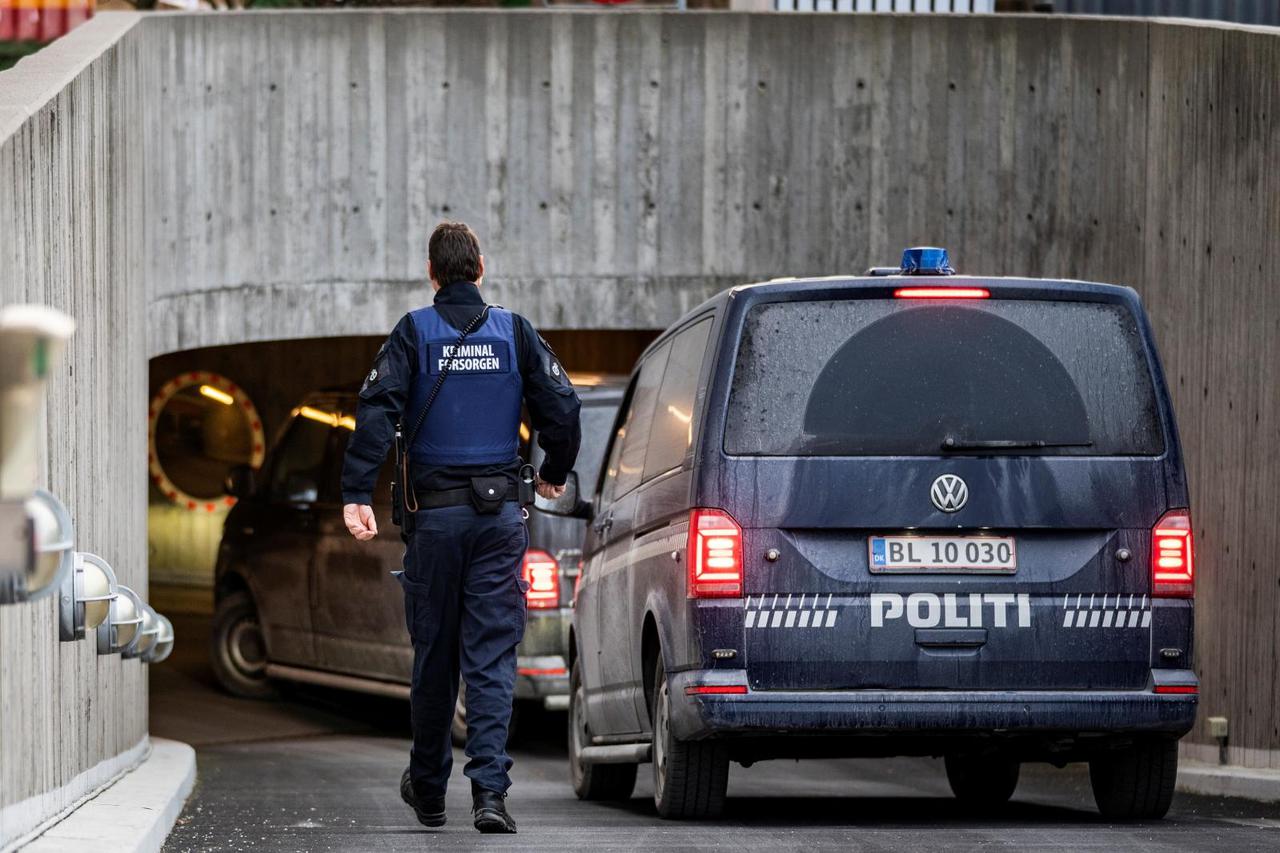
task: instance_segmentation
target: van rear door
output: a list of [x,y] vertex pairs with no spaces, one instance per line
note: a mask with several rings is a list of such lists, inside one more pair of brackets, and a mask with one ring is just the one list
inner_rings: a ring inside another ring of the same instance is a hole
[[900,299],[882,285],[756,304],[745,316],[728,397],[723,438],[725,473],[718,479],[719,501],[743,525],[746,560],[745,646],[752,689],[942,688],[1003,689],[1143,688],[1150,678],[1152,608],[1149,551],[1152,526],[1167,506],[1164,463],[1168,445],[1163,396],[1135,297],[1123,288],[1027,287],[992,287],[989,298]]

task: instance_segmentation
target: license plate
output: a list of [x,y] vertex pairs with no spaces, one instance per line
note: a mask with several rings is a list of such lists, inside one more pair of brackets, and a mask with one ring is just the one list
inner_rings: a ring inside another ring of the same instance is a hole
[[901,536],[871,536],[869,540],[869,565],[871,573],[914,572],[964,572],[1013,574],[1016,570],[1016,545],[1013,537]]

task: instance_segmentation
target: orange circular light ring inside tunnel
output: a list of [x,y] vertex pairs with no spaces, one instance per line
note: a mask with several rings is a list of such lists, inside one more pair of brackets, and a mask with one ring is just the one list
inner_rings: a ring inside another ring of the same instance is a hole
[[190,511],[210,513],[235,504],[236,499],[228,494],[214,497],[191,494],[190,490],[180,487],[165,470],[157,444],[157,430],[166,407],[182,392],[195,388],[199,396],[213,405],[233,409],[243,416],[249,435],[248,464],[259,469],[265,460],[266,440],[261,418],[251,399],[238,385],[222,375],[207,371],[189,371],[181,374],[168,381],[152,399],[148,413],[148,465],[151,482],[171,502]]

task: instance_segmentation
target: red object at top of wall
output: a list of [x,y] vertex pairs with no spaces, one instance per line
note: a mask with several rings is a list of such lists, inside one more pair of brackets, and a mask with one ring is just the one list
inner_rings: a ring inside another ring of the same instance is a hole
[[0,41],[24,41],[49,42],[67,33],[73,28],[93,16],[96,0],[0,0]]

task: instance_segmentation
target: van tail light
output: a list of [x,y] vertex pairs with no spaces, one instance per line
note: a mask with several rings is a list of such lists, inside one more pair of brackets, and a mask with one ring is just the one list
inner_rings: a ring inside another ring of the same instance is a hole
[[1153,597],[1194,597],[1194,547],[1190,515],[1187,510],[1174,510],[1165,514],[1157,523],[1152,531],[1151,552]]
[[559,606],[560,596],[560,579],[559,566],[555,558],[545,551],[538,549],[529,549],[525,555],[522,570],[523,579],[530,585],[525,599],[529,608],[538,609],[554,608]]
[[688,598],[720,598],[741,597],[743,589],[743,553],[741,528],[727,512],[717,509],[693,509],[690,516],[687,560],[688,568]]

